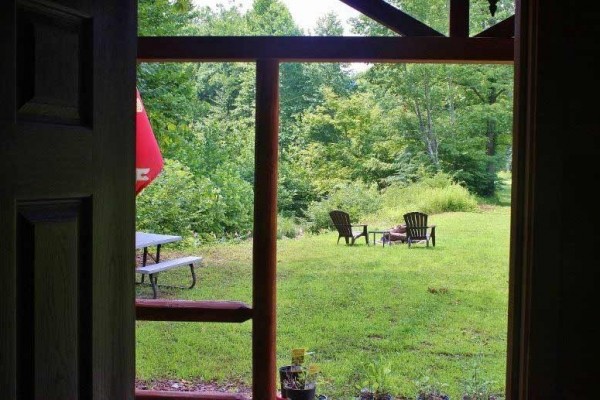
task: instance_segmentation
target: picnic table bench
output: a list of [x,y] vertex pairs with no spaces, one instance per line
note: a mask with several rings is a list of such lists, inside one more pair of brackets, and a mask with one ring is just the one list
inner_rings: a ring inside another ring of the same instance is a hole
[[[153,298],[157,298],[158,292],[157,285],[158,273],[174,268],[189,265],[192,277],[192,283],[189,289],[192,289],[196,283],[196,276],[194,268],[194,264],[200,263],[203,257],[193,256],[187,256],[164,261],[160,261],[160,249],[163,244],[175,242],[181,240],[181,236],[156,234],[143,232],[136,232],[136,249],[143,249],[142,265],[136,268],[136,273],[142,274],[142,278],[140,283],[143,283],[145,275],[148,275],[153,291]],[[147,249],[151,246],[156,246],[156,252],[154,258]],[[148,257],[152,258],[155,262],[150,264],[147,263]]]

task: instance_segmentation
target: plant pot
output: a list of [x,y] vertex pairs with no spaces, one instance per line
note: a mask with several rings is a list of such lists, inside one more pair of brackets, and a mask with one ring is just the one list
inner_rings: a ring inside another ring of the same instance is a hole
[[361,392],[360,396],[355,399],[360,400],[393,400],[393,396],[390,394],[380,394],[376,395],[372,392],[364,388]]
[[417,400],[450,400],[448,396],[443,394],[432,394],[428,393],[424,394],[422,393],[418,395]]
[[314,400],[315,398],[316,386],[308,389],[296,389],[286,388],[286,397],[290,400]]
[[297,377],[298,373],[293,371],[294,366],[290,365],[287,365],[279,368],[280,386],[281,393],[282,397],[287,398],[287,390],[284,386],[284,384],[286,377],[290,376]]

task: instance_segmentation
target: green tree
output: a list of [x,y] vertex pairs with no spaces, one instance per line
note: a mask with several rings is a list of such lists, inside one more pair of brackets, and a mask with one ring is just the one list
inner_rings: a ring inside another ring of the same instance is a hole
[[389,120],[369,92],[356,93],[348,97],[341,97],[326,87],[324,90],[325,102],[302,116],[303,141],[304,145],[302,152],[307,167],[312,173],[314,184],[320,194],[325,194],[338,184],[358,180],[369,184],[380,183],[387,176],[393,172],[393,162],[404,146],[404,140],[390,129]]
[[[188,162],[190,156],[189,151],[193,149],[194,134],[192,127],[201,110],[193,106],[196,97],[194,79],[198,67],[193,64],[171,63],[141,63],[138,67],[138,77],[137,84],[141,94],[154,131],[164,156],[168,158],[178,159],[184,163]],[[140,36],[182,35],[196,32],[195,23],[197,16],[190,0],[171,1],[167,0],[139,0],[138,5],[138,30]]]
[[[495,189],[496,175],[500,164],[510,150],[510,139],[512,88],[511,68],[488,66],[412,65],[376,65],[363,76],[386,113],[397,114],[396,125],[409,144],[398,160],[396,173],[387,181],[415,179],[420,165],[432,171],[447,171],[481,195],[492,195]],[[392,4],[442,33],[448,33],[448,2],[440,0],[429,2],[410,0],[390,0]],[[472,33],[481,31],[507,17],[514,11],[514,1],[503,0],[498,3],[498,10],[494,18],[490,14],[486,2],[472,2],[470,19]],[[361,17],[353,21],[354,32],[370,35],[391,33],[373,21]]]
[[[464,106],[461,110],[461,129],[474,138],[484,137],[485,155],[485,172],[495,177],[498,171],[505,163],[505,156],[509,151],[511,143],[513,94],[512,89],[512,68],[508,66],[494,66],[478,65],[476,66],[458,66],[454,68],[453,78],[456,83],[465,89],[464,96]],[[494,190],[488,191],[479,192],[483,194],[492,194]]]
[[188,35],[196,33],[195,20],[198,15],[194,10],[192,0],[138,0],[138,36],[171,36]]

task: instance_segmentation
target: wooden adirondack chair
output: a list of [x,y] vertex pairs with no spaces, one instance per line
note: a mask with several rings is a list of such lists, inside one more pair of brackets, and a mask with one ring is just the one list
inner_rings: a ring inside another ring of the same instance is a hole
[[407,231],[407,240],[409,248],[413,242],[425,241],[428,248],[430,239],[434,248],[435,246],[435,225],[427,226],[428,215],[420,212],[412,212],[404,215]]
[[[340,238],[344,237],[346,244],[354,245],[356,239],[364,235],[367,245],[369,245],[369,242],[367,229],[367,225],[361,224],[351,224],[349,214],[343,211],[337,210],[332,210],[329,214],[339,234],[337,244],[339,244]],[[354,227],[362,227],[362,230],[356,231],[351,230]]]

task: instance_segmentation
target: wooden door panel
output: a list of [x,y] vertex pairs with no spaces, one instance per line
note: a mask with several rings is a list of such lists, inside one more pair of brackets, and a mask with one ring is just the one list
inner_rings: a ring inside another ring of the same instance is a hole
[[134,397],[134,276],[135,90],[135,55],[136,29],[135,0],[7,0],[0,4],[0,241],[0,399],[129,399]]
[[17,61],[18,81],[17,85],[18,107],[18,116],[20,120],[40,121],[79,125],[89,125],[92,112],[92,64],[91,60],[92,52],[91,17],[78,10],[34,1],[19,1],[17,11]]
[[[91,301],[90,246],[91,224],[88,199],[76,200],[61,200],[19,204],[17,208],[17,296],[18,302],[17,341],[19,360],[18,380],[24,383],[18,387],[22,398],[72,398],[72,393],[78,393],[80,398],[90,398],[89,386],[79,384],[91,379],[89,362],[85,361],[85,349],[91,347],[90,339],[91,317],[90,309]],[[32,384],[24,384],[32,379]]]
[[[93,133],[90,129],[72,126],[65,126],[41,123],[17,122],[14,140],[14,147],[20,149],[12,163],[13,172],[20,177],[14,183],[15,196],[21,199],[46,199],[55,197],[76,198],[88,196],[93,192],[94,167],[93,160],[95,151]],[[32,139],[36,142],[31,143]]]

